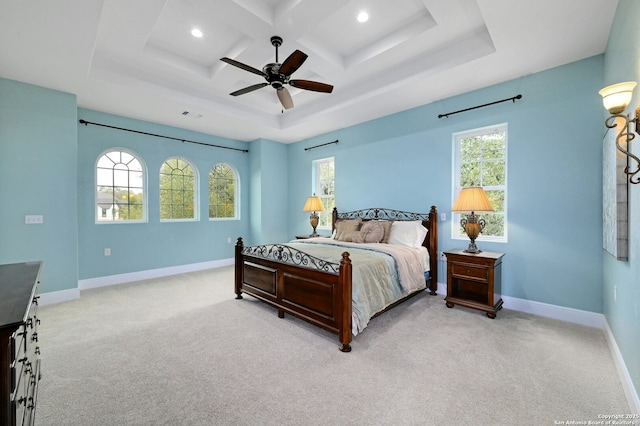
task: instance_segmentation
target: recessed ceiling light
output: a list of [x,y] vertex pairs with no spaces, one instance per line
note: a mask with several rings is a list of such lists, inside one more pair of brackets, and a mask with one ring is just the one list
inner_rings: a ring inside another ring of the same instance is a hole
[[359,13],[357,17],[358,22],[363,23],[367,21],[368,21],[369,17],[368,13],[364,11],[363,11]]
[[191,33],[194,37],[198,38],[202,38],[203,36],[203,34],[201,30],[197,28],[193,28],[195,29],[192,29]]

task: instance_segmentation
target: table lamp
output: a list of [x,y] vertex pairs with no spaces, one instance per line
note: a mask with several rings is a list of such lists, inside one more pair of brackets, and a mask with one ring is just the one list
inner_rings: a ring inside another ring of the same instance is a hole
[[308,197],[304,206],[303,212],[311,212],[310,219],[310,223],[313,229],[313,233],[309,237],[318,237],[319,235],[316,231],[317,225],[318,227],[319,217],[316,212],[320,211],[324,211],[324,207],[321,199],[315,195]]
[[477,213],[493,212],[494,210],[487,196],[482,187],[473,187],[462,188],[452,208],[452,212],[457,213],[465,214],[466,217],[461,218],[460,224],[464,228],[465,232],[470,239],[470,243],[468,247],[464,252],[471,253],[481,253],[475,244],[475,240],[483,229],[486,223]]

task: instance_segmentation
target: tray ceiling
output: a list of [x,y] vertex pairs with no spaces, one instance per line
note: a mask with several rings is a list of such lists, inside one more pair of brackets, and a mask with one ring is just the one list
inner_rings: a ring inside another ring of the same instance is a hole
[[[108,0],[24,1],[0,0],[0,76],[77,94],[78,106],[246,141],[264,138],[287,143],[366,121],[602,53],[605,47],[618,0],[350,0]],[[275,34],[285,39],[279,50],[280,63],[297,48],[310,56],[292,77],[332,84],[335,90],[329,94],[289,88],[295,108],[283,111],[274,89],[268,86],[241,96],[229,96],[230,92],[265,81],[259,76],[221,62],[220,57],[229,57],[258,69],[275,60],[275,50],[269,39]],[[355,17],[362,11],[367,11],[370,20],[361,24]],[[196,39],[190,33],[195,27],[205,35]]]

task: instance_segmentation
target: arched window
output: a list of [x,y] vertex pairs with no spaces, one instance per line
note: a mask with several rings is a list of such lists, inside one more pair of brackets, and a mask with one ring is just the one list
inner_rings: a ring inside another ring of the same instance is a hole
[[222,163],[218,163],[209,171],[209,219],[236,219],[239,217],[238,200],[239,185],[236,173],[229,165]]
[[136,155],[121,149],[113,149],[100,156],[96,164],[96,221],[101,223],[116,222],[140,222],[146,220],[145,185],[145,174],[143,165]]
[[178,220],[182,219],[193,220],[197,219],[197,177],[193,167],[190,162],[183,158],[179,157],[173,157],[166,160],[161,167],[159,179],[160,191],[160,220]]

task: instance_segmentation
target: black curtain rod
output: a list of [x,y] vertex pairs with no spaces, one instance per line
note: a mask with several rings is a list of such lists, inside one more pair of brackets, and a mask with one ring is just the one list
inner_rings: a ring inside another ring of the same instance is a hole
[[336,141],[329,142],[322,144],[310,147],[305,148],[305,152],[306,151],[320,147],[332,144],[336,144],[340,141],[338,140],[334,140]]
[[86,125],[90,124],[119,130],[151,136],[168,139],[189,143],[219,148],[239,151],[247,153],[249,150],[237,148],[223,146],[184,139],[167,136],[151,133],[135,130],[113,126],[99,123],[91,122],[81,119],[80,119],[78,123]]
[[511,101],[515,103],[515,101],[520,99],[523,97],[521,94],[517,94],[519,95],[513,97],[500,100],[489,103],[468,108],[448,113],[438,115],[438,118],[448,117],[448,116],[476,109],[492,105],[508,101]]

